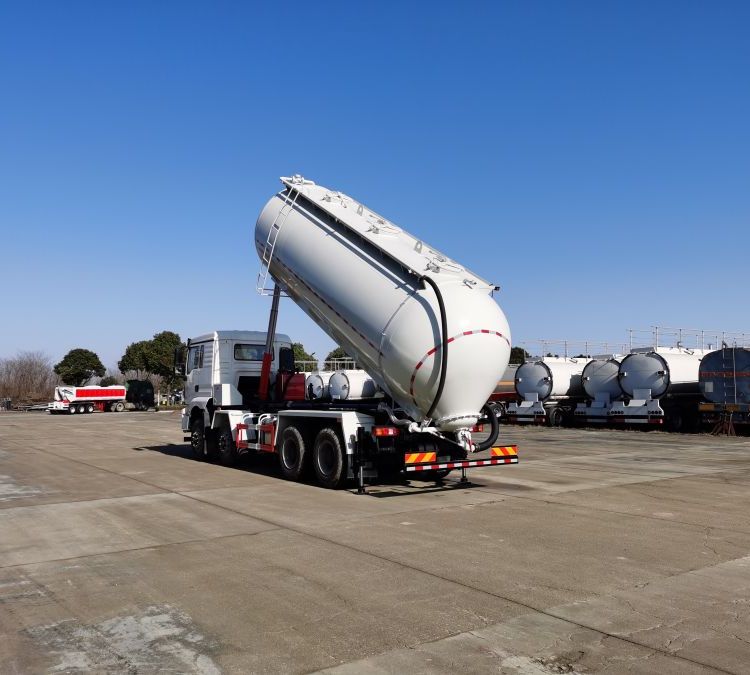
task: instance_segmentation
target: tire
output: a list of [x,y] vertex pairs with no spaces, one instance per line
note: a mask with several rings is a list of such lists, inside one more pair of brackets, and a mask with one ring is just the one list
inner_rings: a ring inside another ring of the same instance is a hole
[[562,410],[558,407],[554,407],[549,410],[547,414],[548,426],[553,427],[562,427],[564,415]]
[[237,457],[236,445],[231,431],[228,427],[224,427],[216,431],[216,452],[218,461],[224,466],[230,467],[236,465]]
[[68,413],[71,414],[75,414],[76,412],[76,407],[74,404],[70,404],[68,409]]
[[86,411],[86,406],[83,404],[79,404],[77,407],[77,413],[80,414],[84,414]]
[[299,429],[293,426],[289,426],[284,430],[279,451],[279,457],[282,473],[287,480],[299,481],[302,475],[305,465],[306,445],[303,437]]
[[117,401],[117,402],[113,404],[112,409],[115,412],[123,412],[125,408],[125,404],[121,401]]
[[313,454],[313,465],[319,483],[325,488],[334,489],[338,488],[345,482],[347,474],[347,458],[339,434],[333,428],[324,428],[316,435]]
[[86,413],[89,414],[90,414],[94,412],[94,405],[92,404],[88,404],[86,407]]
[[201,419],[196,419],[192,421],[190,426],[191,438],[190,444],[193,452],[194,458],[200,461],[206,460],[205,434],[205,430]]

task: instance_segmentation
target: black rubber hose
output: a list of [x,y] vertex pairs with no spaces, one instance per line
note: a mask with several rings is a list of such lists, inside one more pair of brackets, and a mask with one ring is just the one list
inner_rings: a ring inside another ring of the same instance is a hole
[[437,299],[441,317],[441,361],[439,381],[437,391],[432,403],[426,415],[426,417],[431,419],[434,411],[442,395],[444,387],[448,364],[447,343],[448,338],[447,319],[443,298],[438,286],[431,277],[423,276],[422,281],[427,283],[432,287],[435,292]]
[[499,423],[496,415],[492,407],[486,404],[482,409],[482,412],[486,415],[480,419],[484,419],[485,416],[489,421],[491,429],[488,438],[483,442],[476,444],[476,451],[479,452],[483,451],[491,447],[496,441],[499,434]]

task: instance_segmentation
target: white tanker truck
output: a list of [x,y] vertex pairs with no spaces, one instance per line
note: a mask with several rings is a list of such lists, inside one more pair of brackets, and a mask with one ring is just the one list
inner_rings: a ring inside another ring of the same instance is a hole
[[508,404],[506,416],[509,422],[523,424],[548,424],[552,426],[561,426],[572,414],[574,405],[583,395],[581,375],[584,367],[589,359],[585,357],[548,357],[527,359],[515,372],[515,389],[520,401]]
[[622,425],[662,425],[673,431],[697,430],[699,420],[699,405],[701,398],[699,383],[699,369],[702,358],[711,350],[692,348],[678,347],[635,348],[619,364],[618,379],[624,398],[613,403],[609,412],[610,423]]
[[610,418],[609,413],[613,403],[622,399],[623,393],[619,383],[619,370],[621,355],[596,355],[585,366],[581,375],[583,389],[587,398],[585,401],[578,403],[574,412],[575,422],[579,424],[607,424]]
[[[285,187],[264,206],[255,227],[255,245],[262,264],[258,290],[264,289],[269,275],[274,283],[268,330],[264,333],[217,332],[189,342],[187,365],[180,366],[187,378],[182,424],[198,457],[214,457],[229,465],[242,453],[276,453],[284,477],[297,481],[310,466],[321,485],[332,489],[355,477],[362,492],[366,481],[388,472],[427,472],[420,475],[438,479],[451,470],[472,467],[518,463],[516,446],[497,446],[498,422],[485,404],[507,366],[510,354],[510,332],[505,316],[492,297],[495,287],[350,197],[296,176],[281,179]],[[305,374],[295,373],[289,338],[274,334],[281,292],[290,297],[366,371],[370,385],[361,374],[333,374],[327,384],[334,396],[324,397],[324,383],[305,383]],[[489,437],[478,443],[471,437],[480,422],[490,425]]]

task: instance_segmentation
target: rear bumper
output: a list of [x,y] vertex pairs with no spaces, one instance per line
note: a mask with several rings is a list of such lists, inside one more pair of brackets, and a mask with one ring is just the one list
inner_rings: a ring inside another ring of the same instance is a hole
[[405,468],[405,472],[436,471],[442,470],[463,469],[477,467],[514,464],[518,464],[517,446],[498,446],[491,449],[488,457],[450,461],[439,461],[406,463]]

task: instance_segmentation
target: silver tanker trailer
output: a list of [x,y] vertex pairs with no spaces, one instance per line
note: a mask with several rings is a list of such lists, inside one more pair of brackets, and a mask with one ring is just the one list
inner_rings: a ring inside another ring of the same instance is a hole
[[574,418],[577,424],[606,424],[609,419],[609,412],[613,402],[621,400],[623,395],[618,378],[621,355],[596,355],[587,363],[582,372],[582,384],[586,398],[583,402],[578,403],[574,412]]
[[714,425],[716,430],[732,433],[735,424],[745,425],[750,424],[750,349],[741,347],[725,347],[706,354],[701,362],[699,372],[699,386],[704,400],[699,407],[702,423]]
[[[187,367],[186,402],[181,423],[199,457],[216,457],[228,465],[245,452],[277,454],[285,478],[298,480],[309,465],[323,487],[337,487],[356,477],[362,490],[365,481],[393,471],[439,477],[453,469],[517,463],[516,447],[496,445],[499,423],[486,404],[509,363],[511,337],[506,317],[491,295],[498,288],[350,197],[297,176],[281,179],[285,187],[264,206],[255,227],[255,246],[261,262],[258,288],[274,293],[265,340],[224,346],[219,337],[205,343]],[[273,339],[281,294],[287,295],[363,368],[366,374],[333,373],[327,383],[312,380],[305,385],[305,374],[294,373],[288,345]],[[479,443],[472,439],[472,431],[481,420],[490,425],[489,437]],[[239,361],[232,354],[259,356],[263,358],[250,363]]]
[[570,420],[575,404],[583,398],[582,374],[584,367],[589,360],[587,357],[557,357],[551,356],[534,359],[529,359],[518,367],[515,374],[515,389],[520,401],[508,404],[506,415],[509,422],[523,424],[548,424],[552,426],[559,426]]
[[704,349],[693,349],[678,347],[636,348],[622,360],[619,367],[618,380],[623,393],[623,400],[613,402],[609,414],[610,422],[617,425],[645,425],[662,426],[672,431],[695,430],[698,424],[698,405],[701,399],[698,377],[701,360],[709,351]]

